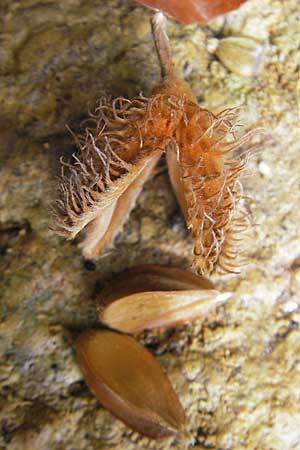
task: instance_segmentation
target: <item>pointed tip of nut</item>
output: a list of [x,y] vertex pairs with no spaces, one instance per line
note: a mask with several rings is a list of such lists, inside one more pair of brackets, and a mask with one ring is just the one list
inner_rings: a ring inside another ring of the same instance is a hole
[[223,293],[219,293],[216,297],[215,296],[214,303],[223,303],[230,299],[232,297],[233,293],[231,292],[227,292]]
[[183,444],[184,448],[187,449],[194,445],[195,443],[195,439],[192,433],[185,428],[181,430],[180,430],[177,435],[179,441],[180,440]]
[[154,15],[153,17],[155,21],[161,23],[161,24],[165,24],[167,19],[166,18],[165,14],[161,11],[157,10]]

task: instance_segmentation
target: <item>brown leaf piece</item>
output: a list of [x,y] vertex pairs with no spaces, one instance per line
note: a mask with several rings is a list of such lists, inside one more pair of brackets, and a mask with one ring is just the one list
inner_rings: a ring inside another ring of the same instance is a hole
[[187,24],[196,22],[205,23],[218,16],[238,8],[242,4],[247,0],[137,0],[138,2],[150,7],[161,10],[179,21]]
[[102,290],[99,296],[99,320],[111,328],[128,333],[134,333],[149,329],[173,326],[204,317],[219,304],[223,303],[230,297],[230,293],[221,293],[214,289],[214,285],[207,279],[178,268],[155,265],[146,265],[133,268],[124,272],[113,280],[112,284]]
[[180,402],[167,376],[149,351],[144,348],[135,340],[128,336],[109,331],[89,330],[80,335],[76,343],[78,361],[88,387],[105,408],[136,431],[151,438],[156,439],[172,436],[187,438],[187,433],[185,429],[185,414]]

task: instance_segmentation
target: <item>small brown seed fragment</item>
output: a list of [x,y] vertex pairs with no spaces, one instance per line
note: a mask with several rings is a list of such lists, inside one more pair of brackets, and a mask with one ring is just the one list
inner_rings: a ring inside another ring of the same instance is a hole
[[264,61],[265,49],[263,45],[251,38],[245,37],[233,37],[227,37],[220,40],[216,52],[216,54],[222,63],[231,71],[239,75],[249,77],[257,75],[262,70]]
[[157,439],[171,436],[186,437],[185,424],[185,414],[180,402],[167,376],[149,351],[144,348],[134,339],[128,336],[109,331],[89,330],[82,333],[76,341],[76,346],[79,365],[90,390],[106,409],[136,431],[153,439]]
[[187,271],[181,269],[156,265],[146,265],[128,270],[115,279],[112,284],[102,291],[100,295],[99,316],[100,320],[111,328],[128,333],[140,332],[146,329],[168,327],[187,322],[203,317],[217,305],[227,300],[231,294],[227,293],[222,294],[214,289],[214,285],[204,277],[197,276]]

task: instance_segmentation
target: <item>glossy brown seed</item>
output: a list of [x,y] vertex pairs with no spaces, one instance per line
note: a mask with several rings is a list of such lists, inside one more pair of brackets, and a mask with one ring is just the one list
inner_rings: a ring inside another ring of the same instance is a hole
[[203,317],[218,305],[224,302],[229,298],[230,294],[217,291],[209,280],[204,277],[197,276],[187,271],[181,269],[154,265],[145,265],[128,270],[113,280],[112,284],[102,291],[99,297],[100,302],[99,309],[99,317],[101,321],[111,328],[128,333],[140,332],[146,329],[168,327],[187,322]]
[[176,394],[167,376],[149,351],[144,348],[135,340],[128,336],[109,331],[89,330],[80,335],[76,342],[78,361],[88,387],[105,408],[136,431],[151,438],[157,439],[174,435],[180,437],[186,437],[184,411]]
[[247,0],[137,0],[138,2],[150,7],[161,10],[178,20],[184,23],[192,23],[194,22],[205,23],[217,16],[224,14],[237,8]]

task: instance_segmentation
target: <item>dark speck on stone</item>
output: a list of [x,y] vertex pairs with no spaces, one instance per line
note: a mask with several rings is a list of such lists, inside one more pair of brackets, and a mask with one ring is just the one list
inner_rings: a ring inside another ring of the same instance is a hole
[[7,248],[4,246],[0,245],[0,257],[2,257],[6,256],[7,252]]
[[87,269],[89,271],[95,271],[96,267],[96,264],[91,260],[84,260],[84,265],[85,269]]

